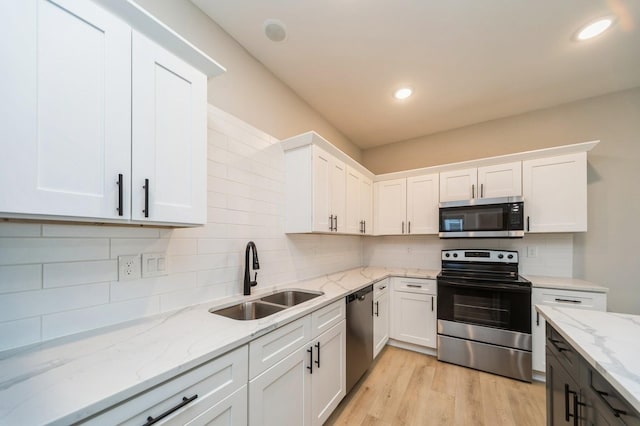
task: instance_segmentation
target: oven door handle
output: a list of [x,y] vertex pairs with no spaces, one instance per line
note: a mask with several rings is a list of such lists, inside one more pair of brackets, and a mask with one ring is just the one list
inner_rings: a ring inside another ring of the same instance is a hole
[[493,290],[504,290],[512,292],[531,292],[531,288],[527,286],[515,286],[498,284],[492,285],[480,285],[474,284],[472,285],[467,283],[447,280],[439,280],[438,284],[446,286],[470,289]]

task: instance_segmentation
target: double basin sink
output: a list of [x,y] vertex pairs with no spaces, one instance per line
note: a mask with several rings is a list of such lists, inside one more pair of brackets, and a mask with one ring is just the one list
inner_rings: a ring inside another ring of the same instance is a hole
[[249,301],[218,309],[214,308],[210,309],[209,312],[229,318],[237,320],[252,320],[264,318],[271,315],[302,303],[322,295],[322,292],[315,292],[296,290],[284,290],[261,298],[257,300]]

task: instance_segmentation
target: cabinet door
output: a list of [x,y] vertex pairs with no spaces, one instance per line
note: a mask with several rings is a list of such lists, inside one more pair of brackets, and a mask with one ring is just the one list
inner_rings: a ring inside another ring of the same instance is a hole
[[322,425],[335,409],[346,394],[346,321],[342,320],[339,324],[321,335],[318,339],[314,340],[314,369],[311,375],[312,389],[311,393],[312,425]]
[[296,351],[254,379],[249,382],[249,423],[253,426],[309,425],[311,421],[311,375],[306,367],[310,367],[310,350],[315,350],[311,344]]
[[312,162],[313,174],[313,222],[312,227],[314,232],[328,232],[332,231],[333,223],[329,216],[334,214],[331,211],[330,177],[331,175],[331,156],[320,148],[313,146],[313,158]]
[[344,163],[334,158],[331,158],[331,165],[330,174],[331,172],[330,187],[331,211],[334,216],[334,231],[337,232],[342,233],[346,232],[346,167]]
[[[580,399],[579,388],[576,382],[566,371],[555,357],[548,352],[546,358],[547,365],[546,376],[547,402],[547,424],[550,426],[579,424],[575,418],[576,414],[580,420],[580,404],[575,404],[576,398]],[[575,410],[579,410],[577,414]]]
[[375,211],[374,226],[376,235],[386,235],[401,234],[406,231],[406,179],[400,179],[377,182],[374,184],[375,198],[374,197]]
[[373,182],[368,178],[363,176],[360,182],[360,212],[361,220],[363,220],[363,233],[369,235],[373,234]]
[[439,196],[441,202],[461,200],[469,200],[478,196],[477,185],[477,168],[471,168],[469,169],[458,170],[439,173],[439,177],[440,191]]
[[[0,20],[4,40],[0,45],[0,55],[4,64],[0,84],[2,103],[0,134],[0,182],[3,194],[0,198],[0,213],[69,216],[114,219],[129,217],[128,189],[130,180],[131,102],[130,76],[131,64],[131,35],[129,26],[91,2],[64,0],[31,0],[27,1],[4,1],[0,3]],[[123,215],[118,214],[118,174],[123,174]]]
[[361,208],[361,187],[363,176],[351,167],[347,167],[346,180],[346,216],[345,231],[346,233],[355,234],[361,233],[361,223],[362,219]]
[[576,154],[540,159],[523,161],[523,194],[525,201],[525,211],[528,221],[528,232],[576,232],[587,231],[587,181],[586,152]]
[[374,359],[379,354],[386,344],[389,338],[390,321],[389,314],[389,292],[387,288],[374,299]]
[[435,296],[427,294],[412,293],[400,291],[393,291],[392,314],[392,336],[394,339],[423,346],[434,348],[436,347],[436,300]]
[[407,233],[414,234],[437,234],[439,230],[438,206],[439,200],[439,174],[431,174],[423,176],[407,178]]
[[522,196],[522,162],[515,162],[491,166],[482,167],[478,168],[478,179],[479,191],[476,195],[477,198],[490,198],[510,196]]
[[[206,168],[207,164],[206,121],[206,76],[199,71],[140,34],[132,32],[132,112],[133,116],[132,139],[132,164],[133,170],[132,193],[132,219],[139,221],[198,224],[206,224]],[[148,188],[144,187],[148,178]]]

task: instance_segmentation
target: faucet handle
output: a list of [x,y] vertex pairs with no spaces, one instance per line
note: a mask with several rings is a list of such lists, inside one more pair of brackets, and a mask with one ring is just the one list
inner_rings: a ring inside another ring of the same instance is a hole
[[253,271],[255,272],[254,279],[254,280],[250,282],[251,286],[256,286],[257,284],[257,272]]

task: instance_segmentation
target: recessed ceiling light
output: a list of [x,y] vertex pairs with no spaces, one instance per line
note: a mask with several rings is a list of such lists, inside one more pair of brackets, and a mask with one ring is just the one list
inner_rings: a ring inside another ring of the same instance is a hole
[[601,34],[605,31],[611,26],[613,22],[613,18],[602,18],[587,25],[578,31],[577,35],[575,36],[576,40],[581,41],[589,39],[597,36]]
[[267,38],[274,42],[281,42],[286,40],[287,36],[286,27],[282,21],[275,19],[266,19],[263,24],[264,31]]
[[405,87],[407,88],[401,88],[395,91],[393,97],[399,100],[405,99],[412,95],[413,91],[411,88]]

